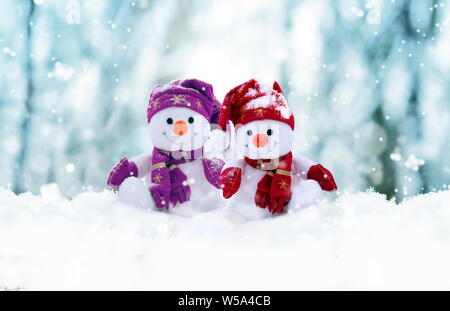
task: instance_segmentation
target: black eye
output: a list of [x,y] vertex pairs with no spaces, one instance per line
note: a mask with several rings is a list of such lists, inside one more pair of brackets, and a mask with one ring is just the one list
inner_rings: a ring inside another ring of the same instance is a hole
[[274,132],[270,129],[267,130],[267,135],[271,136],[273,133]]
[[168,124],[172,124],[173,123],[173,119],[171,118],[169,118],[166,120]]
[[250,130],[248,130],[247,133],[250,137],[252,135],[252,131]]
[[194,118],[193,117],[189,117],[188,120],[188,122],[192,124],[194,122]]

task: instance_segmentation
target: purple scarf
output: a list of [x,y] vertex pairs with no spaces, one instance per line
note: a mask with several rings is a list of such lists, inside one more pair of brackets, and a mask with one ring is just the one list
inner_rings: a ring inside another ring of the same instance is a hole
[[208,159],[203,157],[203,148],[190,151],[179,151],[171,152],[155,148],[154,147],[152,155],[151,181],[155,184],[150,190],[155,200],[157,207],[161,208],[164,207],[168,208],[169,200],[174,207],[177,202],[181,203],[189,201],[191,192],[190,188],[187,182],[187,177],[178,166],[179,164],[188,163],[198,159],[202,160],[204,175],[208,182],[217,189],[220,189],[220,181],[219,179],[221,170],[224,164],[223,160],[217,159]]

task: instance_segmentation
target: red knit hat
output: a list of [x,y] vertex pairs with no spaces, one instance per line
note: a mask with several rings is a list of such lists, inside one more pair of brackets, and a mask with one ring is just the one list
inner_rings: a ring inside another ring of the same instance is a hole
[[252,79],[230,90],[225,97],[221,110],[218,123],[221,128],[225,131],[227,121],[232,121],[234,125],[243,124],[258,120],[265,120],[269,119],[284,122],[294,129],[294,118],[278,83],[274,82],[272,86],[265,85],[254,79]]

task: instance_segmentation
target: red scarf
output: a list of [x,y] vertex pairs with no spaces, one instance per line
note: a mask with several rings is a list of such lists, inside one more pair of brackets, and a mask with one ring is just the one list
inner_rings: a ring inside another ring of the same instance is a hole
[[256,205],[262,208],[269,207],[270,212],[275,213],[282,213],[284,206],[292,196],[291,185],[292,154],[290,151],[289,153],[277,159],[259,160],[255,160],[245,157],[245,161],[254,168],[267,171],[265,175],[258,183],[257,190],[255,194],[255,201]]

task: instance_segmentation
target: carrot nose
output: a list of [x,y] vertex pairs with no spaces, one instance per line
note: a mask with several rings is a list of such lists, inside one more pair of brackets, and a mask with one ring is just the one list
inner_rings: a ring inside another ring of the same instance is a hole
[[255,146],[259,148],[262,147],[263,147],[268,144],[268,139],[266,135],[262,134],[257,134],[253,137],[252,141]]
[[176,135],[181,136],[186,134],[189,130],[189,128],[185,121],[181,120],[178,121],[177,120],[172,128],[172,132]]

